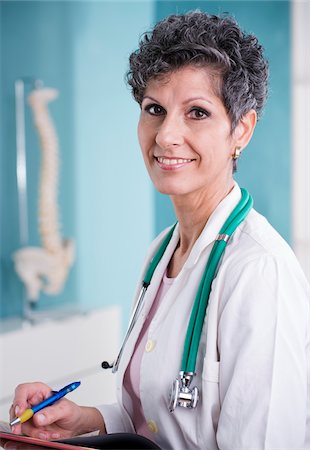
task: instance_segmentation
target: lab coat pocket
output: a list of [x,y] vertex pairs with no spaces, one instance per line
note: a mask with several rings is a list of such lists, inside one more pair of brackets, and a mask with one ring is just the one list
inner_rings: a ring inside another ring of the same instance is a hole
[[204,361],[203,366],[202,379],[207,382],[215,383],[219,383],[220,366],[220,362],[205,358]]
[[200,405],[201,410],[200,411],[201,420],[199,421],[198,432],[198,436],[199,448],[206,448],[205,443],[209,442],[208,449],[213,450],[218,449],[216,441],[216,435],[220,411],[219,381],[220,369],[220,362],[205,357],[203,361],[202,380],[202,385],[200,393],[201,394]]

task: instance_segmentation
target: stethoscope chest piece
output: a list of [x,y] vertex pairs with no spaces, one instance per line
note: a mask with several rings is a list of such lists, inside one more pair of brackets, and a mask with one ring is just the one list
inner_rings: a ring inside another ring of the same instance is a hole
[[196,386],[192,388],[190,386],[194,373],[190,372],[180,372],[180,377],[174,381],[170,391],[169,400],[169,411],[173,412],[177,406],[179,406],[190,409],[195,408],[198,402],[199,396],[198,388]]

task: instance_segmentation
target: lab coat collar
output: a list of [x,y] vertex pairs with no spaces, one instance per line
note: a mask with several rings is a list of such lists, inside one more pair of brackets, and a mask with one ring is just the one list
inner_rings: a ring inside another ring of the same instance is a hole
[[209,218],[201,234],[195,243],[187,260],[184,265],[184,269],[189,269],[193,267],[197,262],[202,252],[215,240],[218,235],[221,228],[230,214],[239,202],[241,198],[241,192],[240,188],[235,181],[233,188],[229,194],[222,200],[213,212]]

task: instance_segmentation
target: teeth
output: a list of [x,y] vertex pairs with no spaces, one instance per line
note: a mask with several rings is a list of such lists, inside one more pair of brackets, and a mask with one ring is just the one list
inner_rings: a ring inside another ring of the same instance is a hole
[[192,161],[191,159],[170,159],[162,157],[157,157],[157,159],[161,164],[170,165],[180,164],[184,163],[188,163]]

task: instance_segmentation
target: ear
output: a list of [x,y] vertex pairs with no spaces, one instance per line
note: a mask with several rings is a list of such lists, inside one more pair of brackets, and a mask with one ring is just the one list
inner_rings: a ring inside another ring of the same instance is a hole
[[240,120],[233,133],[234,139],[235,147],[239,147],[243,149],[246,147],[250,140],[254,131],[257,121],[257,114],[255,110],[252,109],[246,113]]

